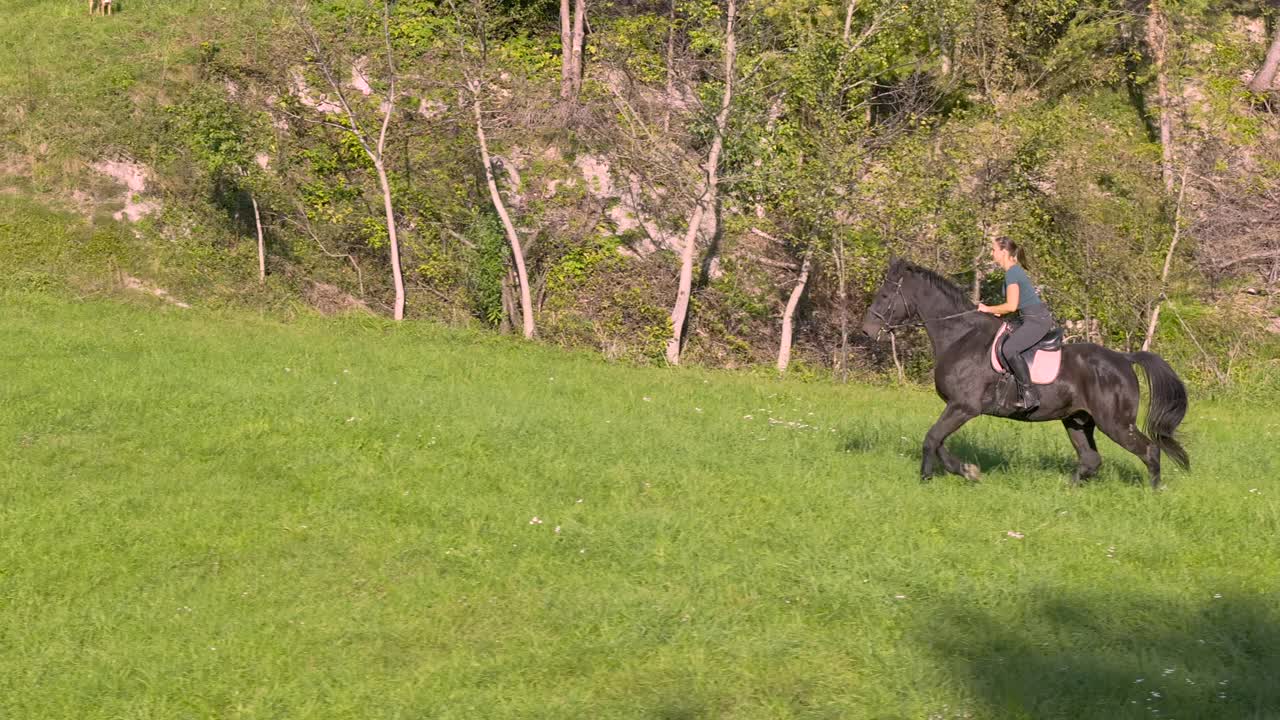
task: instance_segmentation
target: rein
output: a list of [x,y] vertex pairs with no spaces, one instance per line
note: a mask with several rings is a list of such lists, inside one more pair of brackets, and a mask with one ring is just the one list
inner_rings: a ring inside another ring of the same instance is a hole
[[[898,329],[909,327],[924,327],[933,322],[953,319],[978,312],[977,308],[968,310],[944,316],[891,324],[887,323],[885,315],[879,312],[873,312],[873,316],[881,321],[880,333],[887,332],[892,335]],[[901,291],[903,278],[899,277],[895,286],[894,297],[887,311],[892,311],[900,299],[908,316],[911,311],[909,303]]]
[[977,308],[939,317],[900,323],[889,326],[890,331],[900,328],[907,327],[923,327],[932,322],[952,319],[978,312]]

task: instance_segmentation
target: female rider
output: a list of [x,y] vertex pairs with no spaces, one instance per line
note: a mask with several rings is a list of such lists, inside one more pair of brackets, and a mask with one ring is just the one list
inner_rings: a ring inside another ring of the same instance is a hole
[[1006,298],[1004,303],[992,306],[979,303],[978,311],[1000,316],[1016,311],[1021,315],[1022,325],[1012,332],[1002,347],[1002,353],[1005,363],[1016,379],[1020,393],[1019,407],[1030,411],[1039,406],[1038,394],[1030,379],[1029,369],[1022,353],[1036,344],[1053,328],[1052,316],[1034,288],[1031,280],[1019,262],[1024,255],[1016,243],[1006,238],[997,238],[992,241],[993,260],[1005,271]]

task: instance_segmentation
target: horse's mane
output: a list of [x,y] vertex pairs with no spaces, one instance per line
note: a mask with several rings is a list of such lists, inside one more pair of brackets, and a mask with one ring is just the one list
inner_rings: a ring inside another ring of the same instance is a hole
[[900,275],[909,273],[918,276],[949,300],[962,307],[972,307],[973,303],[967,293],[954,283],[934,271],[906,260],[896,259],[891,266],[891,272]]

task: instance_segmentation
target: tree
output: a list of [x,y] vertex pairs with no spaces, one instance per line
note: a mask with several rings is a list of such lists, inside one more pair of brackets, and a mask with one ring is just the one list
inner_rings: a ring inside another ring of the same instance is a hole
[[1270,91],[1277,73],[1277,69],[1280,68],[1280,22],[1276,22],[1273,38],[1262,65],[1254,75],[1249,84],[1249,90],[1259,94],[1264,94]]
[[[482,104],[482,96],[487,84],[485,76],[488,62],[489,26],[491,20],[485,0],[473,0],[471,7],[474,22],[466,22],[455,4],[451,3],[457,28],[458,60],[462,65],[466,93],[471,97],[463,102],[471,107],[475,133],[489,197],[495,211],[499,217],[510,248],[518,286],[523,333],[526,338],[533,338],[537,331],[533,317],[532,300],[524,250],[519,236],[498,186],[493,167],[494,160],[490,154]],[[579,1],[579,8],[585,15],[585,2]],[[474,29],[470,32],[464,29],[469,25]]]
[[781,335],[777,361],[776,365],[779,372],[785,372],[790,362],[792,349],[793,319],[796,308],[806,289],[812,264],[813,251],[811,247],[805,254],[796,283],[789,297],[781,319]]
[[1148,351],[1153,343],[1164,299],[1164,295],[1175,252],[1182,232],[1182,214],[1188,173],[1184,171],[1181,180],[1181,186],[1175,208],[1174,224],[1170,243],[1165,258],[1160,278],[1161,294],[1156,300],[1150,315],[1141,350]]
[[490,155],[485,131],[481,103],[482,84],[478,79],[468,78],[467,88],[470,93],[481,160],[491,201],[500,218],[509,242],[518,280],[524,337],[532,338],[536,332],[532,311],[532,303],[524,254],[518,233],[515,228],[497,185],[493,170],[493,161]]
[[1156,76],[1157,96],[1157,103],[1159,110],[1159,132],[1162,155],[1161,172],[1166,192],[1172,195],[1174,188],[1174,151],[1172,135],[1172,110],[1168,85],[1168,75],[1166,67],[1168,36],[1168,18],[1156,0],[1149,4],[1146,20],[1146,43],[1152,59]]
[[672,329],[672,335],[667,344],[666,357],[669,364],[678,365],[680,360],[684,327],[687,321],[697,236],[705,214],[709,212],[714,213],[718,206],[719,163],[732,102],[736,54],[736,41],[735,26],[737,11],[737,0],[728,0],[726,15],[727,20],[724,53],[725,82],[719,111],[715,117],[713,139],[703,168],[704,179],[687,227],[681,252],[681,262],[677,294],[670,317]]
[[561,54],[562,69],[561,78],[561,99],[575,99],[580,91],[583,75],[583,47],[587,9],[587,0],[574,0],[574,13],[570,14],[570,0],[560,0]]
[[314,109],[324,117],[318,120],[312,117],[294,113],[299,119],[336,128],[347,134],[357,143],[374,167],[382,197],[395,295],[392,317],[398,321],[403,320],[405,307],[405,288],[402,271],[400,246],[391,185],[388,175],[386,152],[388,136],[398,99],[396,63],[389,28],[391,11],[390,0],[384,0],[380,13],[383,45],[385,49],[387,91],[379,108],[380,126],[376,136],[371,134],[359,118],[361,114],[348,97],[334,69],[333,52],[321,39],[310,18],[306,3],[295,3],[292,7],[294,20],[303,35],[309,52],[309,62],[320,74],[339,101],[339,107],[332,109],[343,118],[342,122],[331,121],[324,105]]

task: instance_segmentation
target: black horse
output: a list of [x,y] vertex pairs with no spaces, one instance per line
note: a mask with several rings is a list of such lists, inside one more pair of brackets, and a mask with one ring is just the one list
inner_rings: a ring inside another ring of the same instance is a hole
[[[920,474],[925,481],[934,475],[936,459],[949,472],[977,481],[979,469],[956,458],[944,447],[944,440],[970,419],[985,414],[1033,422],[1061,420],[1080,459],[1071,481],[1076,485],[1096,473],[1102,461],[1094,440],[1095,426],[1121,446],[1138,456],[1148,467],[1152,488],[1160,486],[1160,452],[1165,451],[1181,468],[1189,469],[1189,457],[1173,435],[1189,407],[1185,386],[1164,360],[1150,352],[1122,353],[1089,342],[1063,345],[1060,371],[1054,383],[1040,386],[1040,406],[1028,412],[1016,407],[998,391],[1007,377],[991,368],[991,346],[1002,320],[978,311],[962,289],[932,271],[902,260],[894,260],[864,319],[862,330],[870,336],[914,325],[926,328],[935,356],[935,388],[947,407],[925,437]],[[1133,364],[1143,367],[1152,393],[1144,435],[1136,426],[1140,390]]]

